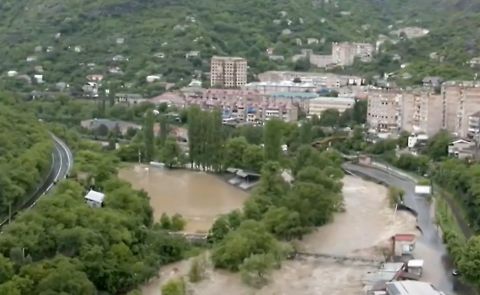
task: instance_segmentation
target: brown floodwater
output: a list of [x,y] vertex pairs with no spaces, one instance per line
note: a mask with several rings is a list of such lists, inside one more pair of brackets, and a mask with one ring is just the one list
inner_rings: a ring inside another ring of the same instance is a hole
[[187,221],[185,231],[190,232],[207,232],[215,220],[219,215],[228,213],[235,209],[241,208],[243,204],[248,197],[248,193],[234,187],[218,177],[213,175],[202,172],[183,170],[170,170],[142,165],[130,165],[123,168],[119,171],[120,178],[131,183],[135,189],[143,189],[150,195],[150,203],[154,211],[154,215],[155,221],[159,219],[164,212],[170,215],[178,213],[182,215]]
[[[387,190],[384,186],[355,177],[345,176],[343,192],[346,211],[337,214],[331,223],[319,228],[297,243],[297,247],[309,252],[340,255],[357,256],[368,258],[383,258],[383,254],[380,248],[388,247],[388,240],[394,233],[416,233],[415,218],[406,212],[396,212],[388,207]],[[225,294],[240,295],[281,295],[285,294],[312,295],[317,294],[340,295],[360,295],[365,293],[363,280],[368,273],[377,270],[374,266],[355,263],[340,263],[327,259],[310,259],[285,261],[281,268],[273,273],[271,283],[260,290],[253,290],[241,282],[239,275],[217,270],[209,269],[207,279],[197,284],[189,284],[189,288],[193,290],[195,295],[221,295]],[[154,279],[142,288],[142,295],[160,295],[160,286],[171,277],[186,276],[191,264],[187,261],[182,261],[162,268],[159,274],[159,278]]]

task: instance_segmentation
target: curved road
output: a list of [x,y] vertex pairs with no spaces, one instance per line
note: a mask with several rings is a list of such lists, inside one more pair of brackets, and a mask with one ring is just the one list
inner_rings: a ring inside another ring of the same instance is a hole
[[420,196],[415,193],[415,183],[412,179],[405,177],[390,169],[385,170],[381,169],[357,165],[350,163],[345,163],[343,166],[345,170],[377,181],[386,185],[400,188],[405,191],[404,199],[405,205],[418,212],[417,221],[418,225],[422,231],[422,235],[417,239],[417,246],[414,253],[418,258],[425,260],[425,267],[423,280],[432,282],[438,288],[447,294],[460,294],[464,295],[468,294],[466,290],[459,291],[458,288],[463,288],[451,274],[452,266],[445,246],[439,234],[437,227],[434,223],[434,213],[430,203],[427,198]]
[[[54,142],[54,148],[52,152],[52,159],[51,168],[48,173],[48,175],[44,178],[44,182],[38,186],[36,190],[30,194],[30,196],[26,202],[12,209],[11,218],[14,218],[15,215],[22,210],[33,207],[41,196],[49,192],[57,182],[67,177],[73,165],[73,156],[71,151],[65,143],[59,138],[53,134],[50,134]],[[0,223],[0,227],[10,222],[8,217],[1,222]]]

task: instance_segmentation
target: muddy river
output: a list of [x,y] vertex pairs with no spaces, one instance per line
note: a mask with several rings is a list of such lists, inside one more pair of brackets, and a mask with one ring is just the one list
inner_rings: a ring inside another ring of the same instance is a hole
[[[404,212],[396,212],[388,207],[387,189],[380,185],[347,175],[343,180],[344,184],[343,190],[346,212],[337,214],[333,222],[318,229],[297,243],[297,247],[310,252],[339,255],[358,256],[369,258],[383,258],[382,248],[388,247],[388,240],[394,233],[416,233],[415,224],[415,218]],[[242,284],[238,275],[210,269],[207,279],[192,286],[195,295],[221,295],[225,294],[240,295],[248,295],[252,294],[267,295],[295,294],[304,295],[316,294],[343,295],[364,294],[363,285],[363,279],[366,274],[375,270],[374,266],[351,263],[340,264],[327,259],[304,259],[284,262],[281,269],[273,273],[272,283],[260,290],[253,290]],[[142,289],[143,295],[160,295],[160,287],[168,278],[182,276],[188,273],[190,264],[187,260],[164,267],[159,274],[159,278],[153,280]],[[225,208],[220,204],[211,202],[214,208],[206,208],[206,212],[219,212]],[[226,184],[220,181],[219,194],[223,194]],[[183,172],[184,181],[190,179],[189,172]],[[196,191],[194,185],[199,185],[194,181],[188,192]],[[169,177],[178,172],[161,172]],[[169,193],[171,185],[167,185],[162,191]],[[243,193],[239,191],[238,199],[246,199]],[[157,202],[152,198],[153,206]],[[217,179],[211,181],[216,183]]]
[[204,232],[208,231],[217,216],[223,214],[227,213],[235,209],[241,208],[249,194],[230,185],[218,177],[202,172],[195,172],[183,170],[168,170],[140,165],[130,165],[118,171],[120,178],[131,183],[135,189],[143,189],[150,195],[150,203],[154,211],[154,216],[155,220],[159,220],[160,216],[164,213],[171,215],[178,213],[182,215],[187,221],[185,231],[192,232]]

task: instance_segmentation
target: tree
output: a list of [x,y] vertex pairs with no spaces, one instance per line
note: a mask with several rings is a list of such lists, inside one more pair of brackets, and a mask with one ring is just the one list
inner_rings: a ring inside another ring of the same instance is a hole
[[180,279],[174,279],[170,280],[165,284],[162,286],[161,290],[161,294],[164,295],[186,295],[187,291],[185,282],[183,278],[178,278]]
[[1,284],[11,279],[15,273],[14,271],[14,267],[13,263],[2,255],[0,255],[0,284]]
[[212,261],[216,267],[222,268],[234,271],[238,271],[240,266],[246,258],[256,254],[270,254],[274,257],[275,261],[280,261],[284,254],[281,246],[278,241],[276,241],[272,234],[269,233],[261,223],[251,220],[247,220],[242,223],[239,228],[227,234],[227,236],[216,245],[214,247],[212,251]]
[[276,119],[272,119],[267,122],[264,128],[264,159],[267,161],[280,161],[282,138],[282,122]]
[[367,113],[367,100],[360,100],[356,99],[353,108],[352,113],[352,117],[353,121],[357,124],[362,124],[366,123]]
[[171,219],[171,225],[170,229],[174,231],[182,231],[184,228],[186,224],[186,220],[179,214],[178,213],[174,215],[173,215]]
[[257,255],[252,255],[244,260],[240,267],[241,276],[243,281],[247,284],[256,288],[260,288],[264,286],[268,283],[269,279],[268,277],[272,270],[277,264],[274,257],[270,254],[255,254]]
[[246,150],[249,145],[244,137],[237,137],[230,139],[226,142],[225,149],[224,166],[228,168],[230,167],[235,168],[244,168],[244,161],[243,163],[244,155]]
[[248,145],[246,149],[244,151],[242,159],[242,167],[249,170],[258,172],[261,171],[263,164],[264,158],[264,154],[263,150],[260,146],[254,145]]
[[144,142],[145,150],[144,161],[149,162],[153,160],[154,156],[155,147],[154,136],[154,120],[155,122],[154,114],[151,110],[147,110],[146,114],[145,115],[145,120],[143,128],[144,134]]
[[480,236],[475,236],[470,239],[467,243],[463,252],[463,256],[461,258],[459,262],[459,268],[462,273],[463,277],[468,281],[476,285],[476,286],[480,286],[480,279],[478,275],[480,272]]
[[333,127],[338,125],[340,114],[337,109],[328,109],[324,111],[323,111],[321,115],[319,120],[319,124],[322,126]]
[[160,118],[159,127],[160,125],[159,136],[159,140],[160,146],[163,146],[167,139],[169,132],[170,132],[166,115],[161,115]]
[[181,155],[181,151],[180,148],[174,138],[169,138],[163,145],[163,146],[160,151],[160,158],[161,160],[167,167],[172,168],[179,163],[179,159]]
[[202,256],[196,257],[194,258],[191,263],[190,269],[188,275],[190,282],[195,283],[200,281],[204,279],[206,270],[207,263],[206,259],[204,255],[200,255]]
[[162,213],[160,220],[160,224],[161,228],[168,230],[171,229],[171,219],[169,217],[166,213]]
[[263,222],[268,231],[272,233],[279,238],[286,240],[290,240],[294,238],[301,238],[305,230],[301,225],[300,216],[298,212],[292,211],[284,207],[272,207],[264,214]]
[[434,160],[439,160],[447,156],[448,154],[448,145],[449,145],[451,141],[451,137],[447,131],[441,131],[435,135],[431,138],[427,144],[427,152],[430,157]]

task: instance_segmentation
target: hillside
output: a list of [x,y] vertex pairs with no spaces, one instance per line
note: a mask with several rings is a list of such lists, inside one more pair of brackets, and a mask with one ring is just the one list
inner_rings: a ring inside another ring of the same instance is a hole
[[[210,0],[72,0],[68,1],[50,0],[5,0],[0,3],[0,40],[4,45],[1,49],[0,71],[5,75],[9,70],[28,75],[42,74],[46,84],[42,86],[29,85],[27,77],[5,80],[3,87],[24,91],[53,89],[58,82],[69,83],[74,94],[79,93],[87,74],[105,74],[104,87],[116,91],[138,91],[145,95],[152,95],[161,91],[165,85],[159,82],[146,85],[145,77],[149,75],[162,75],[162,82],[185,83],[195,76],[200,76],[209,70],[209,58],[213,55],[235,55],[248,57],[252,74],[271,69],[294,69],[295,65],[289,59],[303,48],[310,48],[317,52],[329,52],[333,41],[363,41],[375,43],[380,35],[391,36],[391,31],[408,26],[416,26],[430,29],[430,34],[423,38],[401,41],[395,44],[386,43],[383,52],[372,65],[358,64],[348,71],[372,75],[399,70],[399,63],[409,63],[411,68],[400,71],[398,76],[408,70],[413,77],[406,83],[415,83],[424,75],[441,75],[447,78],[470,78],[473,71],[464,63],[478,55],[478,12],[480,8],[473,0],[406,0],[344,0],[340,1],[318,0],[226,0],[222,1]],[[271,62],[265,53],[266,48],[275,48],[275,54],[285,56],[285,62]],[[186,59],[185,55],[192,50],[199,51],[199,56]],[[317,38],[320,43],[308,45],[306,38]],[[401,55],[401,61],[391,61],[395,54]],[[296,43],[297,37],[302,40],[301,46]],[[437,57],[429,58],[434,51]]]
[[24,113],[15,108],[3,103],[3,97],[0,97],[0,216],[1,222],[8,214],[9,203],[13,209],[23,204],[26,200],[26,198],[48,171],[50,167],[51,151],[52,146],[50,137],[46,130],[34,117]]

